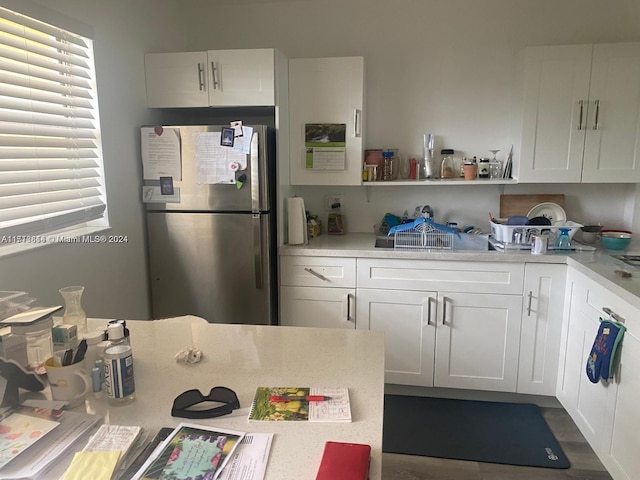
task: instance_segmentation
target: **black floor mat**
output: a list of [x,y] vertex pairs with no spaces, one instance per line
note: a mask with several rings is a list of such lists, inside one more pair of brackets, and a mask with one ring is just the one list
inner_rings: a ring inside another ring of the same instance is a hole
[[383,452],[526,466],[554,468],[570,468],[569,462],[546,422],[538,406],[529,404],[476,401],[395,395],[385,395],[383,442]]

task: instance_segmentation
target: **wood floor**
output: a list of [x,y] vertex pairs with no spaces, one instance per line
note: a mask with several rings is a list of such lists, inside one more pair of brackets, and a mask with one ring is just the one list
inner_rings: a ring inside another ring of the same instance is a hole
[[383,453],[382,460],[382,480],[530,480],[611,480],[611,478],[570,417],[563,408],[541,407],[544,417],[571,463],[571,469],[555,469],[523,467],[475,462]]

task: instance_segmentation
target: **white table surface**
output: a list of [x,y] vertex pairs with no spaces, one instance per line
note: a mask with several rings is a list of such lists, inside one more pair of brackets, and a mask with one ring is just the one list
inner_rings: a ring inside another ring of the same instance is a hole
[[[266,476],[270,480],[295,480],[314,479],[320,462],[325,442],[329,440],[369,444],[371,448],[370,480],[381,479],[382,428],[384,392],[384,346],[382,332],[371,331],[288,327],[211,324],[198,317],[187,316],[173,319],[150,321],[127,321],[133,350],[136,399],[130,405],[110,408],[110,424],[137,425],[150,429],[175,426],[182,422],[190,422],[249,432],[274,432],[274,436]],[[348,387],[353,419],[352,423],[268,422],[247,422],[247,415],[257,386],[279,386]],[[241,408],[230,415],[206,420],[191,420],[171,417],[171,408],[174,397],[194,387],[206,395],[213,386],[227,386],[237,393]],[[181,347],[198,347],[205,353],[202,362],[193,366],[175,362],[174,355]],[[107,320],[89,319],[89,330],[105,325]]]

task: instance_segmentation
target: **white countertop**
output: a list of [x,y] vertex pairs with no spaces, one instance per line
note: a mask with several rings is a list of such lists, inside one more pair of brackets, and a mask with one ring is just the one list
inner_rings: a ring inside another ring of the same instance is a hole
[[[211,324],[198,317],[188,316],[173,319],[150,321],[127,321],[134,357],[136,399],[128,406],[110,407],[111,424],[138,425],[151,429],[176,426],[181,422],[190,422],[249,432],[275,432],[266,474],[267,480],[297,480],[314,478],[322,456],[325,440],[370,444],[371,448],[370,480],[381,479],[382,431],[384,391],[384,352],[383,333],[375,331],[244,325]],[[353,419],[351,423],[269,422],[247,422],[249,409],[257,386],[277,386],[348,387]],[[241,408],[229,415],[207,420],[194,420],[175,418],[170,415],[173,399],[186,390],[197,388],[206,395],[213,386],[225,386],[237,392]],[[201,363],[193,365],[179,364],[173,358],[180,348],[191,346],[203,349],[204,357]],[[89,319],[89,329],[107,324],[106,320]]]
[[[599,249],[594,252],[566,253],[549,253],[542,255],[534,255],[527,251],[501,251],[489,250],[485,251],[465,250],[400,251],[389,248],[375,248],[375,237],[374,233],[351,233],[343,235],[321,235],[310,240],[308,245],[298,246],[283,245],[279,249],[279,255],[351,257],[462,261],[499,262],[549,263],[570,265],[595,280],[601,283],[614,293],[640,309],[640,268],[629,266],[613,257],[624,253],[635,254],[637,252],[613,252]],[[623,270],[632,273],[632,278],[623,278],[614,271]]]

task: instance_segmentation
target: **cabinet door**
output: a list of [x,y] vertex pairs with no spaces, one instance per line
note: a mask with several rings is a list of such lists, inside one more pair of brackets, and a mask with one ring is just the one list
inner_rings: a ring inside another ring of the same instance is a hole
[[286,326],[293,326],[352,329],[356,328],[354,315],[355,305],[355,290],[346,288],[295,287],[287,286],[282,286],[280,290],[281,301],[280,308],[280,324]]
[[586,374],[586,363],[599,327],[599,320],[602,306],[609,303],[603,303],[605,290],[601,287],[585,279],[582,275],[573,272],[568,276],[567,289],[567,300],[569,305],[563,327],[561,353],[562,357],[557,390],[557,397],[570,415],[590,445],[604,462],[604,453],[610,440],[610,426],[607,421],[607,405],[615,395],[616,384],[602,381],[595,384],[590,382]]
[[166,108],[175,107],[204,107],[209,105],[206,78],[207,56],[206,52],[182,52],[178,53],[157,53],[145,55],[146,90],[148,107]]
[[607,409],[614,412],[613,425],[609,458],[611,463],[605,463],[614,478],[618,478],[631,480],[640,478],[640,457],[638,453],[638,445],[640,445],[640,410],[637,403],[640,398],[640,341],[628,331],[625,335],[621,349],[621,355],[619,368],[616,380],[618,386],[615,401]]
[[594,45],[589,103],[589,111],[582,177],[582,182],[608,182],[631,183],[640,181],[640,43],[621,43]]
[[517,295],[465,294],[461,293],[439,293],[438,306],[438,324],[436,330],[436,351],[434,385],[440,387],[459,388],[515,392],[517,379],[522,297]]
[[[360,185],[362,180],[363,154],[362,148],[364,63],[362,57],[338,57],[330,58],[292,59],[289,63],[290,158],[290,179],[292,185]],[[346,126],[346,157],[343,163],[338,153],[332,161],[308,163],[305,142],[305,124],[342,124]]]
[[522,317],[517,393],[555,396],[559,360],[560,342],[560,337],[559,333],[561,329],[566,279],[566,266],[560,265],[527,263],[525,271],[524,298]]
[[581,182],[581,176],[588,104],[590,70],[592,49],[592,45],[575,45],[569,46],[533,47],[525,50],[524,90],[520,160],[517,165],[519,182],[554,182],[558,183]]
[[385,335],[385,383],[421,386],[433,386],[433,366],[434,356],[436,292],[411,292],[371,289],[357,289],[357,328],[383,331]]
[[218,50],[208,51],[207,73],[209,88],[209,105],[214,106],[270,106],[275,105],[274,75],[274,49],[239,49],[237,50]]

